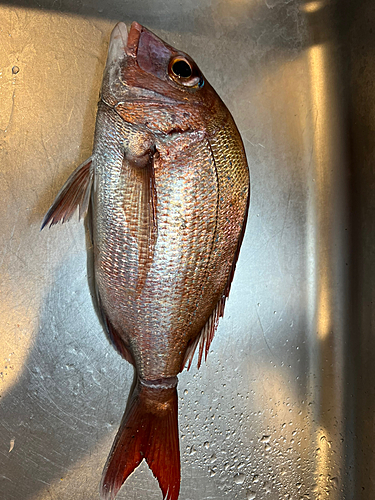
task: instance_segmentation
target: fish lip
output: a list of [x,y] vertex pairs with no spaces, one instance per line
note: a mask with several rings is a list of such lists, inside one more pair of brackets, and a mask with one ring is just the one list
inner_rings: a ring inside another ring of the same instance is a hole
[[122,22],[118,22],[114,28],[111,34],[108,51],[107,59],[106,64],[106,69],[114,63],[119,63],[123,59],[127,52],[128,36],[128,32],[126,24]]

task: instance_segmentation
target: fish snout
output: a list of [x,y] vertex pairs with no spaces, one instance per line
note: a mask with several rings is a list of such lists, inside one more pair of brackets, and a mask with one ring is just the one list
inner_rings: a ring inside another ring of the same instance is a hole
[[120,21],[115,27],[112,32],[110,39],[107,59],[106,64],[106,68],[113,64],[117,64],[126,56],[127,50],[128,36],[128,32],[126,24]]

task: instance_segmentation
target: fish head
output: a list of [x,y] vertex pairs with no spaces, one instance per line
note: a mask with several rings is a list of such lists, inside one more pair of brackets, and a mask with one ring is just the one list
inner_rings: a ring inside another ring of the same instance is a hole
[[[191,118],[195,123],[198,118],[202,120],[217,116],[220,111],[225,113],[226,108],[197,65],[189,55],[172,47],[146,28],[136,22],[132,23],[129,33],[125,24],[121,22],[115,26],[111,36],[106,66],[104,74],[101,97],[104,102],[115,109],[125,119],[133,122],[132,109],[143,110],[143,119],[146,120],[151,106],[153,112],[156,107],[165,109],[165,114],[182,112],[186,128]],[[159,129],[172,128],[169,120],[168,125],[161,119],[158,124]]]

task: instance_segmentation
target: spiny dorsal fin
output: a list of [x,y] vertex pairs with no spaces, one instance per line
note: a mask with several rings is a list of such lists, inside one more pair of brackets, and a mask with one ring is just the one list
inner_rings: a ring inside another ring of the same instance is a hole
[[248,201],[241,232],[231,268],[226,285],[224,289],[223,295],[217,304],[202,330],[190,343],[187,348],[182,366],[182,369],[188,363],[187,369],[189,370],[192,364],[193,358],[198,345],[199,343],[199,352],[197,365],[199,370],[204,352],[206,361],[207,357],[218,323],[219,319],[223,316],[226,300],[228,298],[239,254],[245,231],[248,213],[249,203],[249,199]]

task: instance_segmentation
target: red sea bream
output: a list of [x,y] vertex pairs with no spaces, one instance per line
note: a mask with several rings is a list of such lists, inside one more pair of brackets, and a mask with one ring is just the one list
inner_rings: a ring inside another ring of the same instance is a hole
[[68,179],[44,219],[43,227],[68,220],[79,205],[80,216],[89,211],[93,246],[96,293],[102,321],[107,334],[120,354],[135,367],[136,379],[125,413],[104,470],[100,488],[103,500],[113,500],[127,477],[145,459],[159,483],[164,499],[177,500],[180,487],[180,460],[177,411],[177,376],[187,363],[190,367],[195,350],[199,345],[198,366],[207,354],[218,322],[228,296],[245,227],[249,201],[249,174],[242,141],[231,115],[190,56],[167,44],[135,21],[128,32],[124,23],[117,24],[112,33],[98,108],[93,154]]

